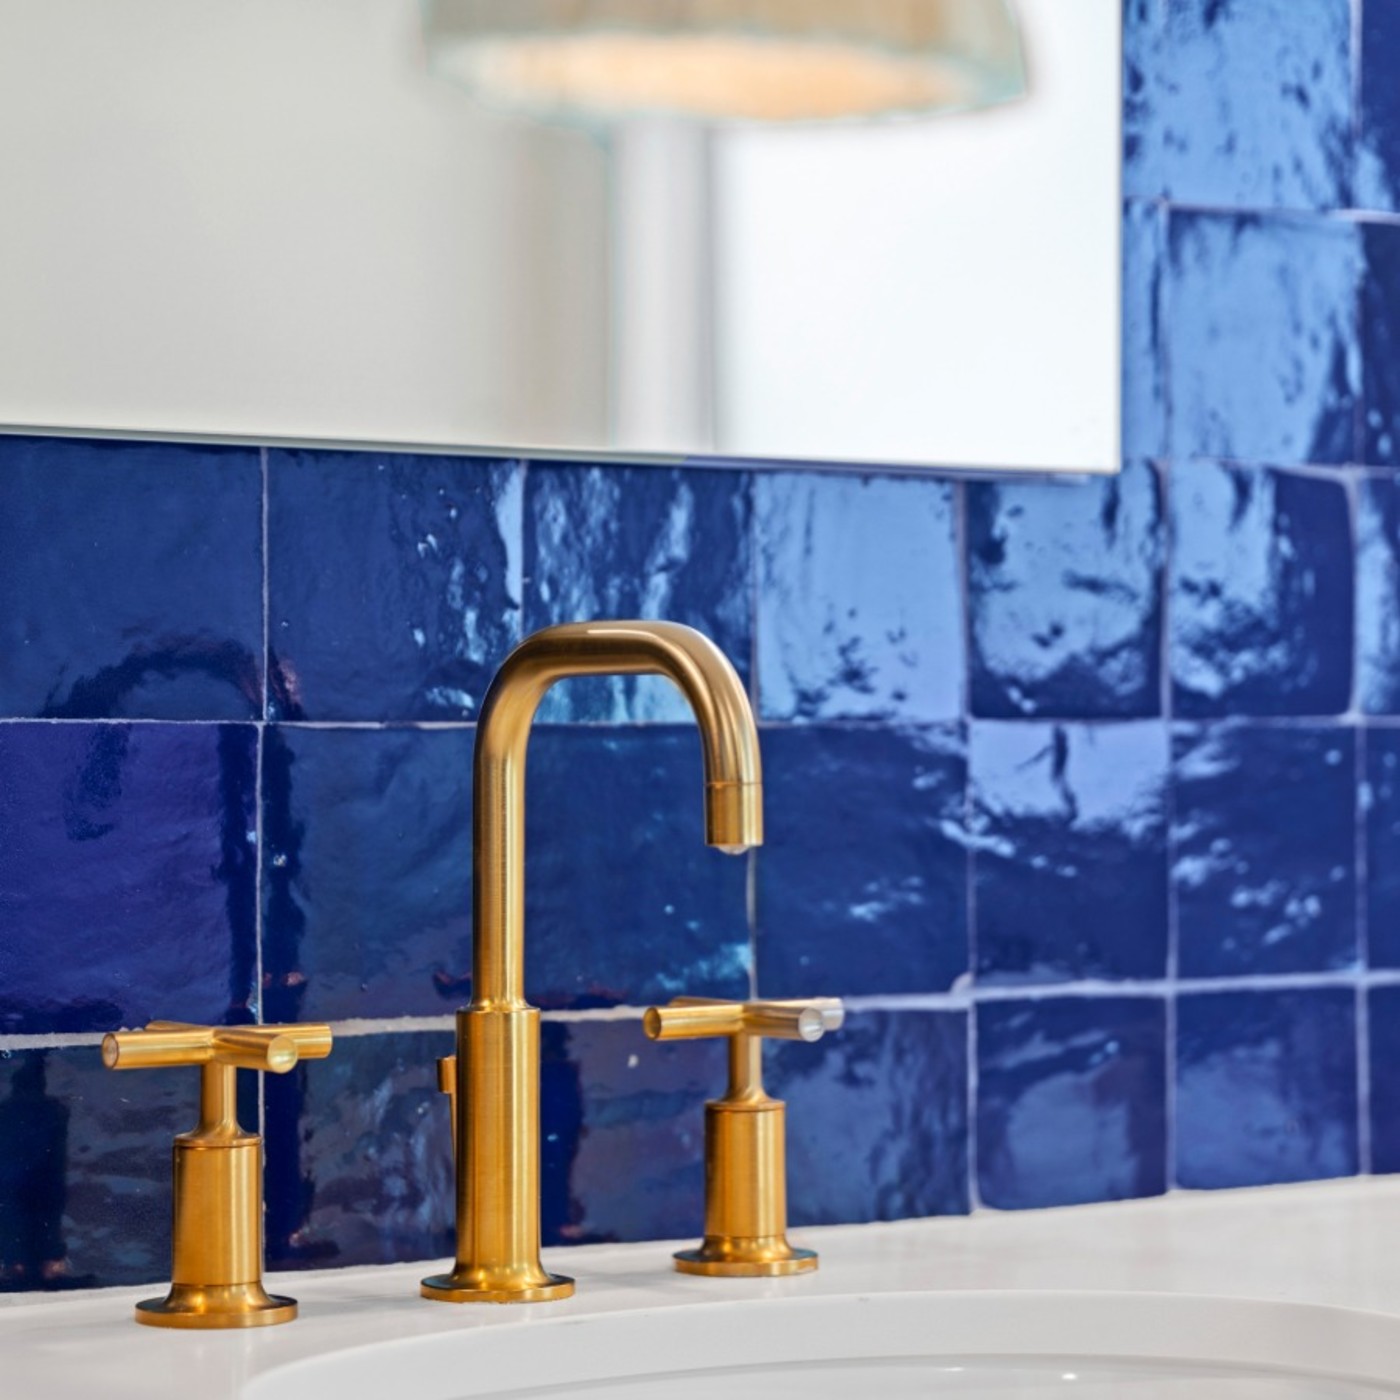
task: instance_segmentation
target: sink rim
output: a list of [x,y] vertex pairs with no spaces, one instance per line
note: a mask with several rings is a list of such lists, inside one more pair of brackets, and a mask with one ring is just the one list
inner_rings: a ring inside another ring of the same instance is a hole
[[1145,1291],[952,1290],[920,1289],[713,1300],[585,1313],[527,1311],[517,1320],[358,1344],[270,1366],[246,1381],[239,1400],[285,1400],[334,1389],[345,1400],[400,1391],[421,1400],[464,1400],[569,1385],[789,1362],[906,1358],[949,1363],[995,1360],[1084,1364],[1127,1363],[1208,1366],[1380,1388],[1400,1395],[1400,1316],[1339,1306],[1277,1299]]

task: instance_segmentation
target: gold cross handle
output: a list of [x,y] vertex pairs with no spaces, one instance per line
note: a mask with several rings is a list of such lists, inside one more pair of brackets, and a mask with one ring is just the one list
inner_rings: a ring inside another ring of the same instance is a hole
[[812,1271],[818,1266],[815,1252],[791,1247],[786,1237],[785,1104],[767,1095],[762,1082],[762,1039],[770,1038],[814,1042],[842,1025],[845,1011],[838,998],[816,998],[741,1002],[678,997],[667,1005],[647,1009],[642,1029],[653,1041],[725,1036],[729,1041],[729,1083],[724,1097],[705,1104],[705,1237],[700,1247],[675,1254],[676,1268],[685,1273],[727,1276],[767,1276]]
[[288,1321],[297,1316],[295,1300],[267,1294],[262,1285],[262,1138],[241,1128],[236,1114],[236,1070],[242,1069],[285,1074],[303,1060],[326,1058],[332,1047],[332,1028],[322,1023],[222,1027],[155,1021],[142,1030],[112,1033],[104,1037],[100,1053],[108,1069],[127,1070],[193,1066],[201,1068],[200,1114],[196,1128],[175,1138],[173,1162],[173,1250],[171,1291],[166,1298],[144,1300],[136,1306],[136,1320],[147,1325],[199,1329],[259,1326]]

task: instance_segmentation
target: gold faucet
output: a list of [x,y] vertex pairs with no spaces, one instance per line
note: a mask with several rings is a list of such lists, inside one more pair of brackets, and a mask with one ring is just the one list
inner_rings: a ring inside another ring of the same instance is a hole
[[524,819],[526,750],[532,722],[542,696],[558,679],[605,674],[658,674],[669,678],[688,700],[701,732],[705,778],[705,841],[734,855],[762,842],[761,773],[756,725],[742,685],[731,664],[713,643],[692,628],[665,622],[605,621],[554,626],[527,637],[506,659],[486,695],[478,721],[474,762],[473,1000],[457,1016],[457,1070],[463,1090],[456,1118],[456,1261],[451,1272],[424,1279],[422,1296],[442,1301],[525,1302],[566,1298],[573,1292],[573,1280],[546,1272],[540,1260],[539,1011],[524,1000]]
[[173,1155],[173,1235],[171,1288],[167,1297],[137,1303],[135,1320],[150,1326],[200,1329],[263,1326],[292,1320],[298,1314],[295,1299],[266,1294],[262,1282],[262,1138],[241,1128],[235,1113],[237,1068],[284,1074],[303,1060],[325,1058],[332,1049],[332,1031],[327,1024],[270,1024],[215,1028],[160,1020],[141,1030],[107,1034],[100,1049],[105,1066],[114,1071],[199,1065],[203,1074],[198,1126],[175,1139]]
[[743,1277],[787,1275],[815,1271],[819,1258],[813,1250],[794,1248],[786,1237],[785,1104],[767,1094],[762,1083],[762,1039],[777,1038],[811,1043],[844,1024],[844,1005],[835,997],[740,1003],[684,996],[646,1011],[642,1027],[649,1038],[662,1041],[717,1036],[729,1039],[729,1072],[727,1093],[705,1106],[705,1225],[702,1245],[673,1255],[680,1273]]

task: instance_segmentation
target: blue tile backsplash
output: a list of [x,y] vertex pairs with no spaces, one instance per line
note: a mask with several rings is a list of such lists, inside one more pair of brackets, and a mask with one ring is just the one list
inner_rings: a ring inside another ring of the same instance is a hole
[[679,696],[655,678],[574,680],[550,692],[530,748],[527,988],[544,1011],[542,1222],[548,1243],[697,1236],[702,1225],[702,1105],[724,1082],[721,1045],[646,1042],[637,1011],[672,994],[851,997],[847,1027],[819,1044],[769,1046],[768,1085],[789,1101],[790,1213],[794,1226],[1081,1202],[1400,1169],[1400,409],[1400,0],[1125,0],[1123,473],[1110,479],[978,478],[833,468],[691,467],[0,436],[0,1290],[156,1281],[169,1265],[169,1141],[194,1115],[192,1074],[108,1075],[95,1052],[102,1031],[162,1017],[207,1021],[330,1019],[339,1031],[333,1057],[267,1081],[243,1112],[266,1130],[268,1260],[288,1268],[439,1257],[451,1248],[451,1145],[432,1066],[471,987],[471,763],[475,719],[492,672],[520,636],[555,621],[634,614],[693,623],[729,653],[756,704],[767,780],[767,845],[735,860],[702,845],[699,742]]

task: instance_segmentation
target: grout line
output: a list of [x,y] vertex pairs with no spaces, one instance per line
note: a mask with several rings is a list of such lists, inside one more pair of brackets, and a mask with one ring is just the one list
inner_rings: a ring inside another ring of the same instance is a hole
[[984,1208],[980,1191],[980,1171],[978,1147],[978,1120],[980,1100],[980,1077],[978,1027],[975,1007],[969,1007],[966,1021],[967,1071],[965,1093],[966,1125],[965,1129],[968,1206],[970,1213]]
[[1193,217],[1251,220],[1266,220],[1279,223],[1301,225],[1377,225],[1392,226],[1400,223],[1400,213],[1354,206],[1315,209],[1291,207],[1244,205],[1222,205],[1166,199],[1162,200],[1133,197],[1137,203],[1163,203],[1171,212]]
[[[270,704],[270,458],[268,446],[260,446],[261,489],[262,657],[262,705],[257,728],[255,790],[255,930],[256,936],[254,970],[253,1008],[257,1022],[264,1022],[264,881],[263,780],[265,743]],[[255,1075],[258,1121],[257,1132],[266,1130],[265,1075]]]
[[[965,1011],[984,1003],[1116,998],[1131,999],[1173,998],[1179,994],[1205,995],[1243,991],[1262,992],[1351,988],[1361,991],[1400,985],[1400,968],[1392,969],[1269,975],[1240,975],[1220,978],[1164,979],[1117,982],[1086,981],[1059,983],[969,986],[966,990],[923,994],[879,994],[843,997],[844,1006],[851,1012]],[[455,1027],[455,1012],[440,1015],[348,1019],[329,1022],[336,1037],[352,1038],[377,1034],[449,1031]],[[28,1033],[0,1034],[0,1053],[32,1049],[50,1049],[100,1045],[105,1031],[71,1033]],[[625,1022],[642,1019],[646,1005],[620,1005],[600,1008],[543,1010],[541,1020],[554,1023]]]
[[[256,718],[183,719],[154,717],[76,717],[0,716],[0,725],[221,727],[230,725],[275,723],[278,730],[333,731],[456,731],[476,729],[476,720],[375,720],[263,721]],[[1080,716],[1042,713],[1015,717],[982,717],[958,716],[907,722],[884,719],[758,720],[759,732],[829,730],[864,732],[947,732],[951,727],[976,725],[1002,729],[1023,726],[1071,725],[1084,729],[1121,727],[1124,723],[1151,721],[1154,717]],[[1354,727],[1364,722],[1370,728],[1400,728],[1400,714],[1363,715],[1350,710],[1325,714],[1252,714],[1240,711],[1211,715],[1175,717],[1177,722],[1198,727],[1227,725],[1268,729]],[[565,722],[538,722],[533,728],[546,730],[649,731],[692,729],[680,720],[572,720]]]
[[[1351,100],[1352,106],[1350,179],[1359,184],[1362,159],[1363,39],[1363,0],[1351,0]],[[1363,353],[1365,308],[1366,256],[1364,231],[1358,227],[1359,260],[1353,301],[1351,330],[1358,357]],[[1364,461],[1366,454],[1366,409],[1365,378],[1363,365],[1357,385],[1352,410],[1352,456],[1355,463]],[[1354,187],[1350,192],[1353,199],[1357,197],[1359,191]]]
[[749,965],[748,978],[750,999],[758,999],[758,956],[759,948],[758,925],[758,872],[759,850],[751,847],[745,858],[747,863],[745,875],[745,913],[748,935]]
[[[1364,977],[1370,968],[1370,937],[1367,893],[1369,882],[1369,856],[1366,837],[1368,798],[1367,776],[1368,768],[1367,731],[1363,725],[1357,729],[1354,763],[1355,860],[1354,919],[1357,961]],[[1362,981],[1357,984],[1355,1013],[1356,1027],[1355,1049],[1356,1061],[1358,1167],[1362,1174],[1373,1172],[1373,1147],[1371,1125],[1370,1031],[1368,982]]]
[[[1171,642],[1173,614],[1170,585],[1175,536],[1173,509],[1175,484],[1171,467],[1164,465],[1158,472],[1161,507],[1163,548],[1159,580],[1160,598],[1159,678],[1161,711],[1166,728],[1167,759],[1163,795],[1167,942],[1165,971],[1168,988],[1164,1008],[1164,1182],[1169,1191],[1177,1186],[1178,1138],[1178,1054],[1179,1008],[1177,989],[1180,985],[1180,898],[1174,875],[1177,857],[1176,769],[1174,759],[1174,697]],[[1168,405],[1171,399],[1164,380],[1163,393]]]
[[84,1032],[78,1033],[26,1034],[0,1035],[0,1056],[15,1052],[40,1049],[44,1050],[79,1047],[95,1048],[101,1045],[105,1032]]
[[[760,689],[760,624],[759,609],[762,532],[759,521],[759,489],[756,476],[750,471],[746,474],[748,507],[747,525],[749,554],[748,593],[750,630],[748,695],[755,724],[760,724],[762,701]],[[760,940],[758,914],[759,850],[751,849],[747,856],[745,895],[749,950],[749,992],[751,999],[758,997]],[[760,741],[760,764],[762,758]]]
[[[263,784],[266,723],[257,725],[255,760],[256,764],[254,791],[255,799],[255,935],[254,986],[252,992],[252,1008],[256,1022],[261,1024],[264,1020],[264,880]],[[255,1075],[258,1119],[257,1132],[264,1132],[266,1123],[265,1104],[265,1074]]]
[[1370,1031],[1368,987],[1359,984],[1356,989],[1357,1109],[1358,1173],[1369,1176],[1374,1171],[1371,1120]]

